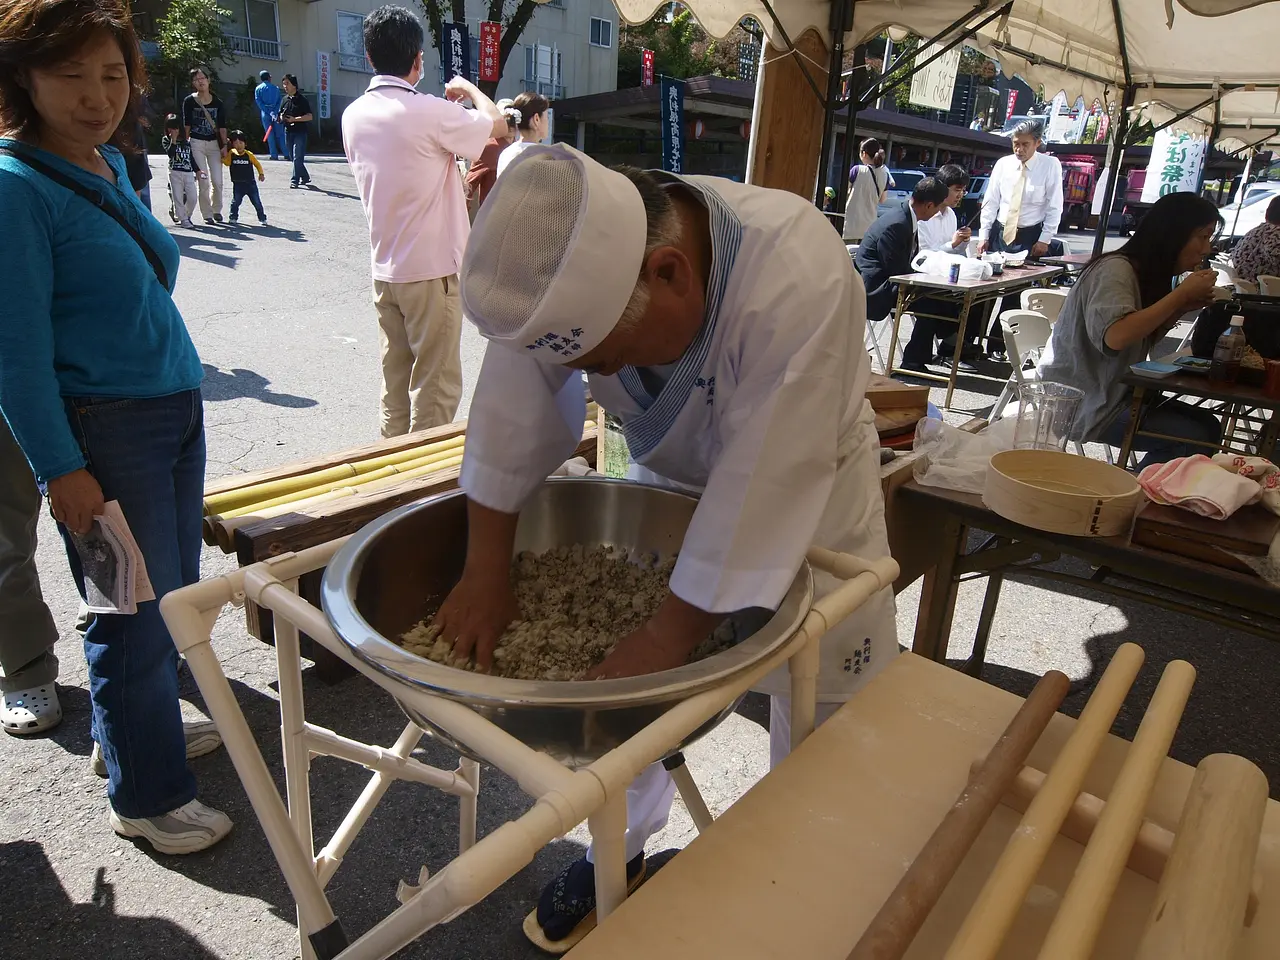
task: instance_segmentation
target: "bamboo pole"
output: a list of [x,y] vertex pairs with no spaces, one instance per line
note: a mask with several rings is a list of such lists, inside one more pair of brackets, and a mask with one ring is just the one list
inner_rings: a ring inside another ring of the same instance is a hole
[[1175,660],[1167,665],[1101,815],[1043,943],[1039,956],[1043,960],[1089,960],[1143,820],[1143,815],[1161,765],[1166,758],[1196,676],[1195,668],[1185,661]]
[[364,460],[349,462],[310,473],[235,489],[205,498],[204,505],[206,515],[227,517],[233,511],[284,495],[306,490],[329,483],[337,483],[386,467],[421,458],[429,453],[463,447],[465,435],[455,437]]
[[357,474],[352,482],[322,483],[262,501],[256,501],[244,506],[229,510],[209,518],[213,523],[230,520],[266,509],[286,504],[299,502],[324,493],[364,484],[389,477],[406,474],[414,469],[460,456],[462,448],[459,444],[448,448],[434,451],[397,464],[387,465],[371,471]]
[[459,454],[448,459],[416,468],[394,476],[380,478],[365,484],[354,484],[294,502],[282,504],[219,522],[214,526],[219,546],[230,552],[235,531],[241,527],[296,512],[304,512],[308,509],[363,493],[376,491],[390,484],[417,479],[458,467],[463,457]]
[[1010,840],[948,950],[944,960],[988,960],[996,956],[1048,851],[1082,786],[1084,778],[1112,724],[1143,662],[1144,652],[1136,644],[1125,643],[1117,651],[1081,715],[1072,734],[1050,770],[1043,789],[1037,794]]

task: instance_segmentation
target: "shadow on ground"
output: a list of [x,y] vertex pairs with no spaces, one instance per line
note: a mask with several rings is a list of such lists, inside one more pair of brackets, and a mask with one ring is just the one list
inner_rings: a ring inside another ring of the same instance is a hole
[[292,408],[305,408],[317,406],[319,402],[315,399],[275,392],[269,389],[269,380],[254,371],[241,368],[223,370],[208,364],[202,364],[204,375],[201,389],[205,401],[223,401],[243,398],[254,399],[270,405]]

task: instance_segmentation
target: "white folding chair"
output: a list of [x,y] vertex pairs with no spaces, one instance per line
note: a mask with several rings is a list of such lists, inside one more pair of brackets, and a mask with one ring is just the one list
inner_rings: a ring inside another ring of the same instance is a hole
[[1069,291],[1061,288],[1032,288],[1022,291],[1020,298],[1023,311],[1032,311],[1043,315],[1051,325],[1055,323],[1067,298]]
[[879,330],[877,323],[883,326],[889,326],[892,322],[887,319],[877,322],[867,321],[865,338],[868,351],[873,353],[880,366],[880,372],[888,376],[889,371],[882,348],[879,342]]
[[1038,379],[1038,374],[1034,368],[1024,372],[1023,367],[1028,360],[1037,361],[1040,353],[1047,346],[1051,333],[1050,322],[1043,314],[1028,310],[1009,310],[1001,313],[999,319],[1003,333],[1009,362],[1012,366],[1012,374],[992,409],[989,419],[993,421],[1000,418],[1019,385],[1029,379]]
[[1268,275],[1258,275],[1257,280],[1260,294],[1267,296],[1280,296],[1280,276]]

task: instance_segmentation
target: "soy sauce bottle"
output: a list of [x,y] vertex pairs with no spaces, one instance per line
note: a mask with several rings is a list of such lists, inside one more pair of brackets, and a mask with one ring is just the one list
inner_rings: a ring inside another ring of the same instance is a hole
[[1246,342],[1243,332],[1244,316],[1236,315],[1231,318],[1229,329],[1218,338],[1213,355],[1209,376],[1211,382],[1231,384],[1236,382],[1246,346]]

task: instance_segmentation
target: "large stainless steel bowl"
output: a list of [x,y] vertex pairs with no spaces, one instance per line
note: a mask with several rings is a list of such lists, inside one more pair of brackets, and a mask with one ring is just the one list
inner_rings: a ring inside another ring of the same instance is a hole
[[[332,560],[323,578],[322,606],[336,633],[357,657],[399,684],[466,704],[528,745],[575,767],[590,762],[630,737],[682,699],[724,683],[769,655],[797,631],[812,602],[812,577],[807,563],[800,569],[777,611],[750,609],[733,615],[740,642],[715,656],[674,669],[638,677],[597,681],[531,681],[502,678],[455,669],[418,657],[392,642],[437,608],[461,574],[466,551],[466,496],[456,491],[393,511],[357,532]],[[562,545],[610,545],[666,557],[678,552],[697,502],[694,497],[662,488],[603,478],[567,478],[547,480],[521,511],[515,550],[540,552]],[[471,757],[475,751],[424,718],[411,704],[399,699],[411,719]],[[690,742],[712,728],[733,710],[733,705],[685,740]]]

